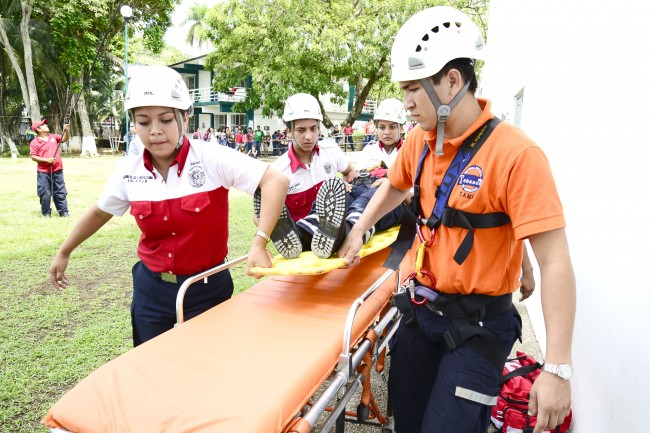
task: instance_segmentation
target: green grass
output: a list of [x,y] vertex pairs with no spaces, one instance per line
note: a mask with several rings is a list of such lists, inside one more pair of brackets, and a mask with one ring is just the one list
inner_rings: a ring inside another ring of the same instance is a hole
[[[45,432],[40,422],[47,410],[63,393],[96,368],[132,347],[129,307],[132,289],[131,268],[137,260],[136,250],[140,232],[132,217],[127,213],[121,218],[115,217],[95,235],[74,251],[67,272],[71,286],[58,291],[48,283],[47,270],[59,246],[78,218],[99,196],[119,157],[103,156],[99,158],[63,157],[71,218],[42,219],[36,189],[36,166],[27,156],[19,159],[0,158],[0,312],[3,322],[0,328],[0,432]],[[252,197],[231,189],[230,198],[230,221],[229,258],[235,258],[246,254],[255,230],[252,220]],[[257,280],[244,275],[244,264],[231,269],[237,294],[249,287]]]

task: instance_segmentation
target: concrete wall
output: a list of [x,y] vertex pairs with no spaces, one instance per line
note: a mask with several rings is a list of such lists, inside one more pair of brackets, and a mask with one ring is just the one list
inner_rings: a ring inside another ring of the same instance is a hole
[[[637,0],[614,3],[600,0],[546,1],[491,0],[488,41],[491,56],[484,69],[481,86],[483,96],[493,99],[494,114],[514,120],[516,95],[524,89],[520,125],[544,150],[549,158],[564,205],[572,258],[577,280],[578,306],[574,336],[573,360],[576,368],[573,386],[574,433],[649,431],[646,393],[650,384],[645,368],[650,354],[650,316],[647,311],[650,294],[648,281],[650,233],[647,222],[648,196],[645,185],[650,143],[647,102],[650,98],[647,75],[649,3]],[[545,352],[544,326],[539,297],[538,293],[526,302],[541,348]]]

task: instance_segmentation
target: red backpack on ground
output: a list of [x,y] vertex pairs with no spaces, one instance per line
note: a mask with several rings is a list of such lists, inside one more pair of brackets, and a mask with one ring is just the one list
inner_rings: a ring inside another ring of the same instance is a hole
[[[541,372],[541,365],[533,357],[522,352],[516,352],[517,358],[509,359],[504,366],[497,403],[492,409],[491,419],[493,424],[501,433],[532,433],[536,423],[536,417],[528,415],[529,396],[531,387]],[[570,429],[572,417],[571,411],[562,424],[551,430],[544,431],[544,433],[565,433]]]

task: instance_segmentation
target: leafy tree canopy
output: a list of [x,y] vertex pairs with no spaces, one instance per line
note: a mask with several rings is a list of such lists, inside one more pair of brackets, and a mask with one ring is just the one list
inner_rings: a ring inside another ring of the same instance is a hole
[[[100,56],[105,51],[112,51],[123,56],[124,50],[122,43],[111,46],[110,41],[120,41],[115,36],[124,30],[124,21],[118,9],[122,3],[109,0],[51,0],[40,4],[40,12],[49,18],[54,42],[59,51],[60,64],[66,66],[67,72],[73,76],[78,76],[91,65],[97,54],[97,50],[101,48]],[[164,34],[167,28],[171,26],[171,14],[180,0],[132,0],[127,3],[133,10],[133,16],[129,22],[131,33],[139,32],[143,34],[143,40],[146,48],[154,53],[159,53],[164,47]],[[105,36],[107,41],[100,47]]]
[[181,61],[187,59],[187,55],[176,48],[172,46],[165,46],[158,54],[147,47],[146,40],[140,37],[129,38],[129,63],[133,64],[152,65],[156,64],[163,65],[173,64]]
[[[330,95],[333,103],[342,104],[347,102],[349,85],[354,85],[356,89],[353,109],[346,120],[352,123],[358,116],[373,87],[376,95],[385,97],[399,95],[397,87],[390,84],[390,54],[393,38],[402,24],[416,11],[440,4],[450,4],[478,15],[485,14],[486,1],[398,0],[335,0],[321,1],[285,0],[230,0],[207,11],[205,22],[206,31],[215,49],[207,58],[206,67],[215,69],[214,89],[223,92],[234,84],[252,78],[252,84],[247,93],[247,98],[238,109],[262,109],[264,115],[281,113],[286,98],[296,92],[308,92],[323,101],[322,95]],[[332,122],[325,117],[324,125],[331,128]]]

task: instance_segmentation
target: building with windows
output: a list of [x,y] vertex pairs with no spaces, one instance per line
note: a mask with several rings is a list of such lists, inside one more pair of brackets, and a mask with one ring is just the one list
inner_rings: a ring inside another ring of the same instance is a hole
[[[247,112],[233,112],[233,105],[246,97],[246,88],[250,86],[250,82],[234,83],[229,93],[215,92],[212,87],[215,72],[205,68],[206,54],[169,65],[183,76],[194,102],[194,114],[190,120],[189,131],[195,131],[198,127],[203,131],[210,127],[217,129],[225,127],[231,128],[241,126],[256,128],[259,124],[264,131],[272,131],[284,129],[284,124],[280,117],[274,116],[269,117],[262,114],[261,109]],[[343,122],[352,106],[353,98],[349,99],[347,106],[336,104],[326,97],[321,97],[325,111],[334,124],[339,124]],[[364,108],[356,123],[364,123],[373,117],[376,106],[376,101],[366,101]],[[350,85],[349,91],[352,96],[355,88]]]

